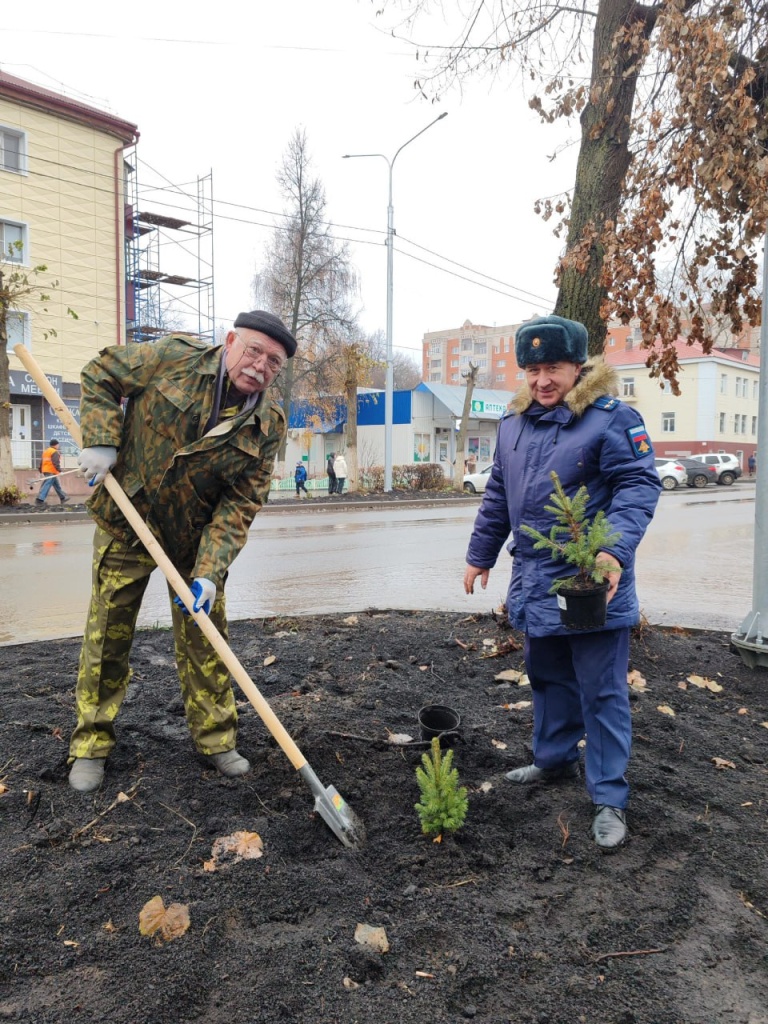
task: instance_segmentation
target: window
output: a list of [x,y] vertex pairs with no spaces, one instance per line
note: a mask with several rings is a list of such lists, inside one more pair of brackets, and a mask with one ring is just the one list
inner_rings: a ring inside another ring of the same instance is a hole
[[757,432],[757,420],[758,420],[757,416],[752,416],[751,425],[751,432],[752,436],[756,436]]
[[430,382],[437,382],[441,381],[442,375],[440,372],[432,372],[430,375]]
[[740,430],[741,434],[745,435],[747,431],[747,415],[742,413],[741,418],[741,426]]
[[753,380],[752,395],[753,400],[758,400],[758,380]]
[[4,258],[10,262],[22,264],[26,262],[27,236],[26,225],[16,222],[0,220],[0,245]]
[[506,360],[498,360],[497,363],[497,368],[505,368],[506,364]]
[[622,386],[622,397],[634,397],[635,393],[635,379],[632,377],[626,377],[621,380]]
[[734,414],[733,430],[735,434],[739,432],[739,426],[740,418],[739,414]]
[[670,433],[675,432],[675,412],[668,412],[666,413],[662,413],[662,433]]
[[719,417],[719,431],[721,434],[726,432],[726,412],[720,412]]
[[442,341],[432,341],[430,344],[430,353],[434,355],[435,354],[441,354],[442,350]]
[[16,344],[23,344],[26,348],[30,348],[29,323],[29,314],[24,312],[9,311],[7,315],[8,348],[12,349]]
[[452,358],[450,362],[451,367],[458,367],[459,363],[459,359],[457,358]]
[[672,394],[672,388],[671,384],[669,380],[664,380],[662,384],[661,390],[663,395],[668,395]]
[[442,366],[442,358],[436,358],[438,359],[433,358],[430,362],[431,368],[438,368]]
[[516,377],[517,380],[523,380],[525,379],[525,375],[524,371],[521,370],[517,372]]
[[483,341],[484,342],[474,342],[474,354],[487,354],[487,342]]
[[727,394],[727,374],[720,374],[720,394]]
[[736,397],[748,397],[748,382],[747,378],[737,377],[735,379],[735,391]]
[[497,383],[504,383],[506,378],[504,374],[499,374],[497,373],[495,378]]
[[473,347],[473,343],[471,338],[465,338],[461,340],[461,352],[471,352]]
[[26,136],[23,132],[0,125],[0,169],[21,174],[26,172]]
[[614,347],[615,345],[615,340],[613,336],[609,336],[608,339],[608,346],[610,347]]
[[428,433],[414,433],[414,448],[413,461],[417,463],[431,462],[431,435]]

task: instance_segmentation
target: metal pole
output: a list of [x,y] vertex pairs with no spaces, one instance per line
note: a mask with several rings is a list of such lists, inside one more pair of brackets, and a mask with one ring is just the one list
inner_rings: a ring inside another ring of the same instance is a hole
[[387,216],[387,290],[386,313],[386,365],[385,388],[384,492],[392,492],[393,462],[393,415],[394,369],[393,320],[393,269],[394,223],[392,189],[393,159],[389,164],[389,182]]
[[766,364],[768,357],[768,232],[764,241],[763,268],[762,319],[760,338],[760,361],[756,480],[753,570],[753,606],[731,639],[745,664],[750,667],[768,667],[768,368]]
[[385,418],[384,445],[385,449],[384,466],[384,491],[389,493],[392,489],[393,440],[394,353],[393,328],[393,260],[394,238],[393,187],[393,168],[396,158],[402,150],[436,123],[447,116],[447,111],[442,113],[399,147],[391,160],[381,153],[345,154],[343,158],[368,157],[381,157],[388,165],[388,193],[386,245],[387,249],[386,345]]

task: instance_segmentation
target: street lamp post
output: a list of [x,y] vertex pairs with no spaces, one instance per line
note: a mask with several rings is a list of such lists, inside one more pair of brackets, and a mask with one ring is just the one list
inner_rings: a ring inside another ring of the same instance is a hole
[[387,163],[388,169],[387,235],[386,239],[387,253],[386,348],[385,415],[385,456],[384,487],[385,493],[392,490],[393,406],[394,380],[393,325],[393,252],[394,234],[393,193],[393,167],[398,155],[402,150],[436,123],[448,115],[444,112],[437,117],[399,147],[390,161],[383,153],[345,154],[343,158],[357,158],[380,157]]

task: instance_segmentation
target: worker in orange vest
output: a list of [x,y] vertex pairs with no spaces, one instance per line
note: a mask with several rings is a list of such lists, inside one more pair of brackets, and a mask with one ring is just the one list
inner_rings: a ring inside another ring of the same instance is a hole
[[68,499],[57,477],[61,472],[61,457],[58,449],[59,441],[53,438],[43,453],[40,465],[40,471],[45,478],[35,502],[36,505],[44,505],[49,491],[53,487],[59,497],[61,504],[65,503]]

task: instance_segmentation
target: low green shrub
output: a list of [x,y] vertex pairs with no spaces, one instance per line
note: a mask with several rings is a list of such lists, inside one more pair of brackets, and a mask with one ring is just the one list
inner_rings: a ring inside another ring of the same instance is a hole
[[13,506],[19,503],[25,495],[23,493],[16,485],[4,488],[0,488],[0,505]]

